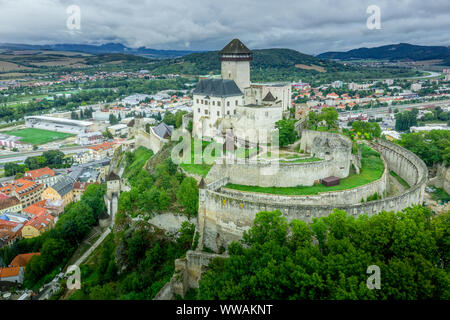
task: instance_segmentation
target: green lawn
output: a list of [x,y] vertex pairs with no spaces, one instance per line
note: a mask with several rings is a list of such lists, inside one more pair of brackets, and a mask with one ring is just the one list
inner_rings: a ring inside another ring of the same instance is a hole
[[[217,143],[215,142],[208,141],[202,140],[202,153],[197,156],[197,159],[202,159],[202,163],[198,164],[194,163],[194,157],[195,153],[194,146],[194,141],[200,142],[199,140],[194,138],[191,143],[191,163],[183,163],[179,165],[187,172],[198,175],[204,177],[206,176],[214,163],[208,164],[203,157],[204,155],[205,148],[212,143]],[[236,158],[242,159],[247,158],[251,155],[257,152],[257,148],[238,148],[235,150]],[[214,160],[222,154],[222,150],[223,146],[222,144],[217,144],[220,150],[218,155],[215,154],[215,149],[212,153],[211,158]]]
[[364,145],[361,146],[362,152],[362,156],[361,163],[362,167],[359,175],[352,171],[347,178],[341,179],[340,184],[336,186],[328,187],[321,184],[312,186],[282,187],[263,187],[228,184],[225,187],[227,188],[244,191],[266,193],[271,194],[294,195],[314,195],[322,192],[326,192],[350,189],[364,185],[379,179],[382,175],[384,170],[384,166],[379,154],[375,151]]
[[[132,177],[136,176],[139,171],[143,168],[147,160],[152,156],[153,156],[153,151],[141,146],[134,151],[133,163],[129,164],[126,165],[123,173],[123,177],[126,178]],[[124,158],[122,161],[126,161]]]
[[21,142],[35,145],[39,145],[58,140],[66,139],[66,138],[74,136],[74,134],[65,133],[46,130],[34,128],[25,128],[27,129],[22,129],[15,131],[8,131],[2,132],[6,134],[15,136],[22,137]]
[[390,171],[390,175],[397,179],[397,181],[401,184],[406,188],[409,189],[410,187],[408,183],[402,178],[393,171]]

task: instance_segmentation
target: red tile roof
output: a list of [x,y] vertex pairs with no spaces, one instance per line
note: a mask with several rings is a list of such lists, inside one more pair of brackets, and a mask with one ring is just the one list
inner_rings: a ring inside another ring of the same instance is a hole
[[36,204],[33,204],[23,209],[23,212],[30,214],[34,216],[36,216],[47,213],[47,209],[43,208],[43,207]]
[[9,266],[12,267],[25,267],[33,256],[38,255],[40,255],[39,251],[35,253],[18,254],[11,262]]
[[11,267],[7,268],[1,268],[0,271],[0,279],[3,278],[18,276],[20,272],[21,267]]
[[88,147],[88,148],[96,151],[103,150],[111,149],[114,144],[114,142],[104,142],[104,143],[97,145]]
[[40,179],[43,175],[55,176],[55,171],[49,168],[50,167],[46,167],[44,168],[27,171],[25,174],[25,176],[31,176],[33,179],[34,180]]
[[44,213],[46,214],[41,214],[37,216],[34,217],[26,223],[25,222],[25,226],[31,226],[39,230],[40,229],[44,227],[49,225],[54,219],[54,217],[48,213]]
[[[17,194],[18,192],[19,197],[21,197],[36,190],[42,189],[44,185],[36,183],[27,179],[21,178],[20,178],[0,188],[0,192],[2,192],[8,195],[12,192],[14,188]],[[19,194],[19,191],[22,191],[22,194]],[[29,189],[26,191],[24,190]]]

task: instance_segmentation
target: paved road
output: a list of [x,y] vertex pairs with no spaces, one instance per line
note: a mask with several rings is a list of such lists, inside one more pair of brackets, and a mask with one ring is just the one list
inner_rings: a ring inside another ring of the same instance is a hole
[[[36,151],[7,153],[3,152],[4,153],[0,152],[0,166],[5,163],[10,162],[17,161],[22,162],[28,157],[33,156],[37,156],[42,155],[43,152],[48,150],[38,150]],[[87,148],[85,147],[75,146],[77,147],[70,147],[57,149],[61,151],[65,154],[72,154],[80,152],[87,150]]]
[[346,112],[343,112],[338,115],[343,116],[347,116],[364,113],[364,114],[371,115],[375,114],[388,113],[390,108],[391,109],[393,110],[397,108],[401,111],[401,110],[415,107],[419,108],[419,107],[432,105],[437,106],[443,106],[450,105],[450,99],[448,100],[436,101],[426,102],[414,104],[396,105],[392,105],[387,107],[383,107],[371,109],[364,109]]

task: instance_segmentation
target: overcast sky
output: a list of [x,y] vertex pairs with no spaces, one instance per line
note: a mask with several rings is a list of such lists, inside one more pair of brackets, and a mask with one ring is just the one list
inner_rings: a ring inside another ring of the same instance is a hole
[[[450,45],[450,0],[319,0],[127,0],[0,0],[0,42],[37,44],[64,43],[81,43],[98,44],[110,42],[119,42],[132,47],[144,46],[159,49],[218,50],[233,38],[238,37],[251,49],[264,48],[292,48],[304,53],[315,54],[327,51],[341,51],[361,47],[368,47],[403,42],[425,45]],[[381,14],[381,29],[368,30],[366,23],[369,14],[365,12],[370,4],[379,6]],[[80,30],[70,29],[66,25],[69,17],[67,9],[71,4],[80,7]]]

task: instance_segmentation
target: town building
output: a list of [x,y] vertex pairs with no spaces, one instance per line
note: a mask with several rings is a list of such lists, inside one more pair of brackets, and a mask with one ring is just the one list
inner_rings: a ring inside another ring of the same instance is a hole
[[74,197],[74,201],[80,201],[82,196],[86,190],[86,188],[92,183],[86,182],[82,182],[76,181],[74,184],[73,191]]
[[85,133],[91,131],[92,123],[87,121],[58,118],[46,116],[29,116],[25,118],[26,126],[30,128],[36,128],[53,131],[60,132],[76,134],[80,134]]
[[111,133],[112,135],[117,136],[123,136],[128,134],[128,126],[125,124],[115,124],[117,125],[110,126],[107,128]]
[[90,155],[91,155],[91,160],[101,160],[107,158],[105,157],[110,157],[113,155],[115,148],[115,143],[113,142],[105,142],[103,143],[98,145],[90,146],[88,147]]
[[22,284],[24,280],[24,268],[22,267],[8,267],[6,268],[0,268],[0,282],[6,282],[18,284]]
[[22,205],[19,199],[15,196],[9,197],[5,196],[7,197],[0,197],[0,215],[11,212],[20,213],[22,210]]
[[21,178],[0,187],[0,192],[10,196],[15,196],[21,203],[23,207],[29,206],[29,205],[34,203],[40,200],[41,195],[44,189],[43,185],[27,179]]
[[81,145],[83,146],[97,144],[102,143],[104,139],[103,134],[97,131],[93,132],[83,133],[78,135],[76,139],[76,143]]
[[32,257],[37,256],[41,255],[40,254],[39,252],[34,252],[36,253],[30,253],[20,254],[18,255],[10,262],[9,267],[26,267],[27,263],[28,264]]
[[64,176],[55,184],[46,188],[43,192],[41,196],[42,200],[64,200],[64,208],[68,204],[74,201],[73,188],[75,182],[76,181],[69,176]]
[[38,215],[32,218],[26,223],[24,225],[22,229],[22,237],[26,239],[32,238],[36,237],[49,230],[54,226],[54,218],[49,212],[42,214]]
[[47,187],[52,184],[56,183],[58,179],[61,176],[57,175],[56,175],[55,171],[49,168],[50,167],[47,167],[43,168],[32,170],[27,171],[24,176],[32,181],[44,185],[44,187]]

